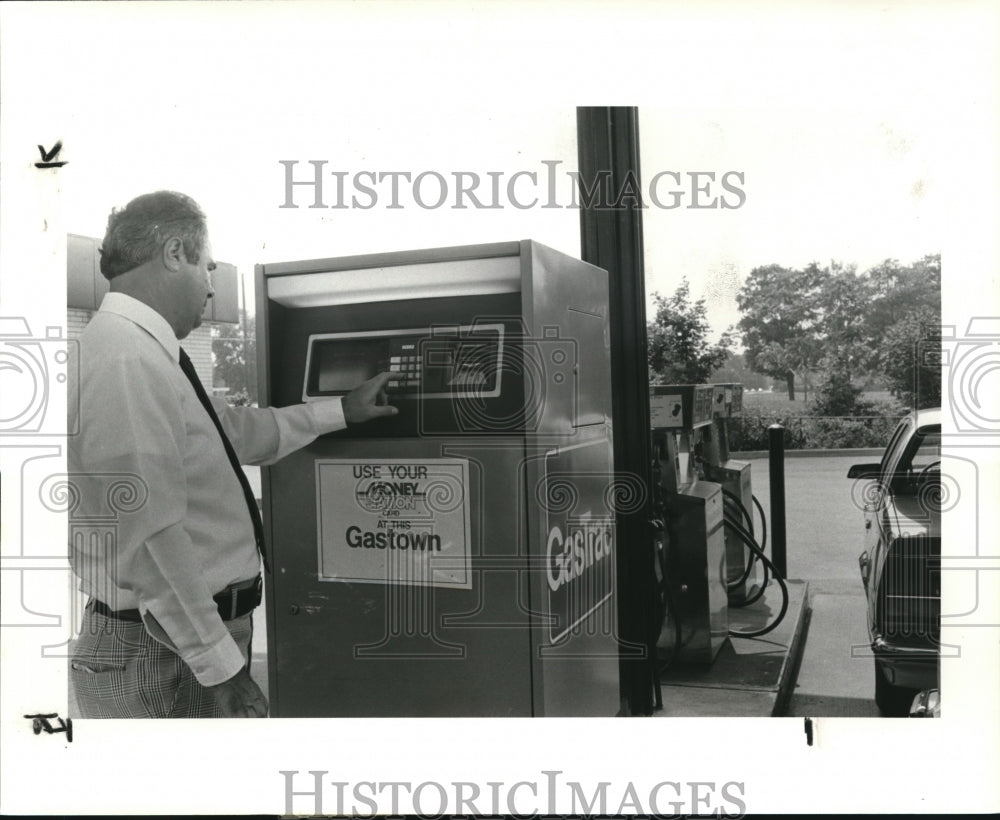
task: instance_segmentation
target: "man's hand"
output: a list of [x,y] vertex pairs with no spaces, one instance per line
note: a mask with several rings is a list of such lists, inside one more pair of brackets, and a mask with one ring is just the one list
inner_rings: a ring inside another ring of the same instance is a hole
[[267,716],[268,704],[261,690],[250,676],[248,668],[244,668],[237,675],[222,683],[214,686],[206,687],[213,695],[223,717],[248,718],[263,718]]
[[395,415],[399,411],[395,407],[388,405],[385,390],[386,385],[391,378],[398,378],[398,374],[382,372],[362,384],[343,398],[342,405],[345,419],[348,424],[358,424],[379,417]]

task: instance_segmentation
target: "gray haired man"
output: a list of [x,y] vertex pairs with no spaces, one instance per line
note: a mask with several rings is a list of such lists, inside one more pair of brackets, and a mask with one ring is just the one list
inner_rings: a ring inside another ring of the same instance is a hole
[[327,432],[397,411],[384,403],[388,374],[379,374],[343,398],[284,408],[235,408],[208,397],[180,343],[198,325],[213,291],[211,273],[215,266],[203,211],[189,196],[164,190],[138,197],[110,216],[101,251],[101,272],[110,282],[110,292],[79,339],[79,384],[69,384],[79,394],[79,418],[70,420],[69,468],[80,489],[74,519],[97,515],[106,502],[109,478],[127,476],[135,485],[139,501],[118,514],[114,539],[78,538],[71,543],[70,558],[82,590],[90,596],[80,636],[74,641],[69,673],[81,717],[265,717],[266,699],[248,672],[253,609],[260,601],[260,567],[264,549],[259,511],[239,464],[270,464]]

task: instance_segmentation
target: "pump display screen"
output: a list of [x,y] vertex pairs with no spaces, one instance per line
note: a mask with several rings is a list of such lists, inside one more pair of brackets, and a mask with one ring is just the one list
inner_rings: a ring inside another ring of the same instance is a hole
[[470,326],[378,331],[367,333],[315,334],[309,337],[303,400],[307,401],[345,394],[383,370],[398,374],[388,384],[387,390],[400,398],[421,396],[427,398],[492,397],[500,395],[500,376],[503,360],[503,324],[485,324]]
[[379,345],[367,340],[343,340],[340,344],[320,346],[317,351],[317,383],[318,392],[325,395],[346,393],[378,373],[381,359],[381,350]]

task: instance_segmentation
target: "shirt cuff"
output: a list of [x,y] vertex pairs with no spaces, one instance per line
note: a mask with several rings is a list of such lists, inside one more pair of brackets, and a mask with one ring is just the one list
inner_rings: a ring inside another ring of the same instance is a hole
[[212,686],[223,683],[238,674],[247,664],[247,660],[243,655],[232,636],[228,634],[215,646],[206,647],[204,650],[185,659],[199,683],[203,686]]
[[[225,682],[240,672],[246,666],[247,660],[226,627],[224,634],[216,642],[198,650],[184,654],[182,658],[202,686],[212,686]],[[174,652],[180,654],[175,645],[152,613],[146,610],[142,612],[144,625],[150,636]]]
[[328,400],[312,402],[307,405],[310,410],[318,435],[344,429],[347,425],[342,405],[342,399],[338,397]]

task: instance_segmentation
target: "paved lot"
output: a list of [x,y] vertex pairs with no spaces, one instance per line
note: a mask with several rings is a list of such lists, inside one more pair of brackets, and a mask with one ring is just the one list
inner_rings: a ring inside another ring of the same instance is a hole
[[[874,691],[873,662],[868,658],[851,658],[851,645],[867,647],[864,594],[856,561],[863,548],[862,511],[852,502],[852,481],[845,477],[850,464],[877,460],[877,455],[787,457],[785,467],[788,578],[808,581],[812,610],[802,660],[787,714],[799,716],[879,716],[873,700]],[[753,490],[770,518],[770,501],[767,458],[750,459]]]

